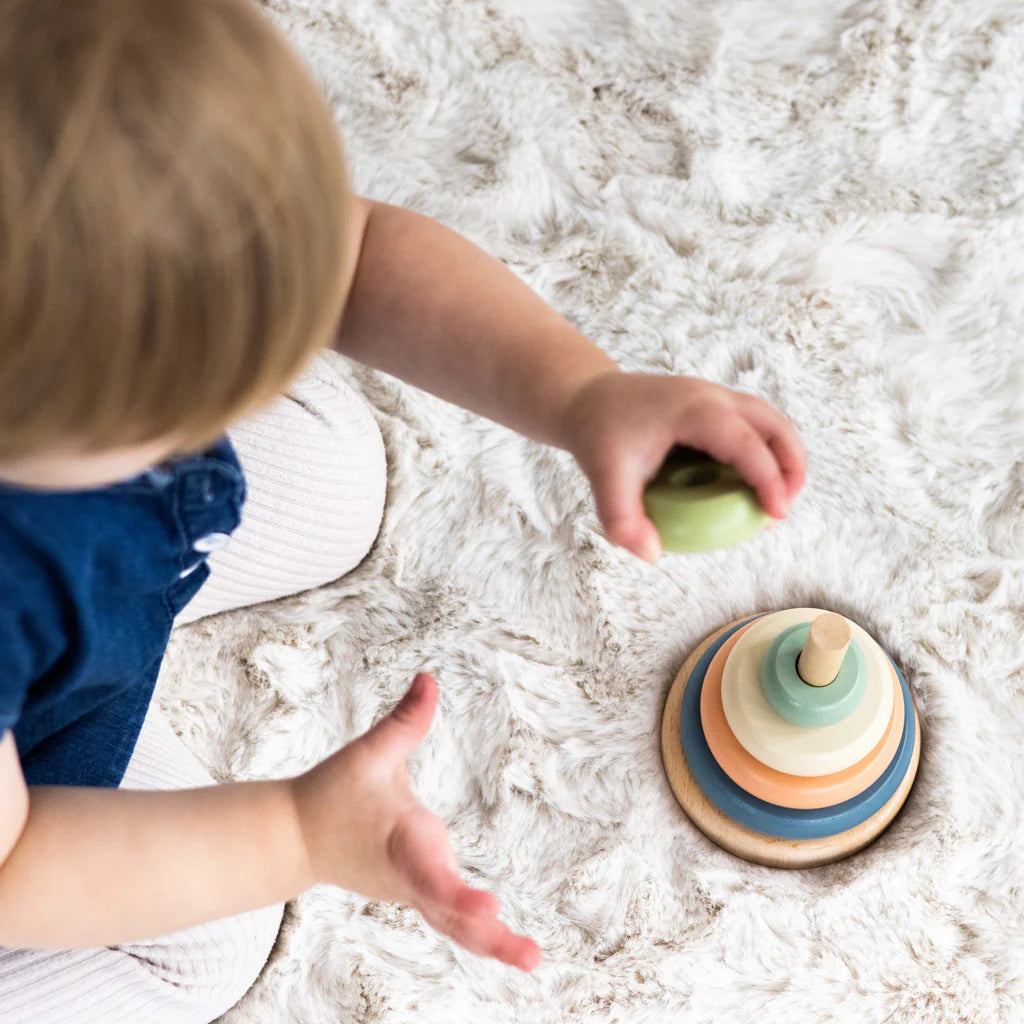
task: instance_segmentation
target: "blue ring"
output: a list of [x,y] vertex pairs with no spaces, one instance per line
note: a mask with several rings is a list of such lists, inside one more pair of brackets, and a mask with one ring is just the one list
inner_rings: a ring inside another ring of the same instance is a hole
[[712,659],[727,639],[741,627],[761,616],[756,616],[728,630],[713,642],[698,660],[688,679],[680,711],[680,732],[684,754],[694,779],[713,804],[729,817],[751,830],[780,839],[801,840],[824,838],[846,831],[864,822],[882,808],[892,797],[909,769],[915,746],[915,720],[913,702],[908,685],[898,667],[892,662],[901,686],[905,712],[904,728],[896,754],[879,778],[861,794],[843,803],[815,809],[790,809],[771,804],[748,793],[736,784],[714,760],[703,733],[699,702],[705,674]]

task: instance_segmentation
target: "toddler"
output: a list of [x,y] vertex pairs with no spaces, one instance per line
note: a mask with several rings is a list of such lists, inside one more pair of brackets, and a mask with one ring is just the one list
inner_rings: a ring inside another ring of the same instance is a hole
[[151,704],[155,680],[172,623],[318,586],[352,569],[374,542],[384,503],[384,451],[373,417],[320,351],[333,349],[574,455],[591,484],[608,538],[648,560],[658,557],[657,533],[642,511],[641,490],[675,442],[691,445],[737,467],[773,516],[784,517],[803,482],[803,454],[790,421],[759,399],[685,376],[626,374],[494,260],[437,222],[350,194],[336,128],[301,64],[250,0],[0,0],[0,741],[0,1018],[7,1022],[206,1023],[233,1005],[257,977],[277,933],[284,901],[319,882],[414,906],[430,924],[470,950],[528,971],[540,961],[537,945],[502,924],[496,899],[463,883],[443,825],[411,792],[405,762],[429,729],[438,694],[433,677],[418,674],[394,711],[365,734],[297,778],[215,785]]

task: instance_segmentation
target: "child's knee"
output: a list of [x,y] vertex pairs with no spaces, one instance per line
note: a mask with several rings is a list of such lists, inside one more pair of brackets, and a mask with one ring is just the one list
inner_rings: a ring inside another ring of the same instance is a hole
[[[319,357],[289,390],[288,395],[262,417],[238,428],[234,436],[241,460],[253,464],[246,469],[250,492],[248,515],[253,529],[262,533],[264,546],[278,533],[291,548],[292,573],[304,589],[337,579],[358,565],[369,551],[380,529],[386,496],[386,456],[380,430],[367,402],[326,358]],[[243,530],[248,512],[243,510]],[[257,515],[266,520],[257,524]]]
[[326,454],[316,510],[318,525],[329,536],[324,551],[324,576],[333,580],[348,572],[361,562],[371,548],[380,530],[386,498],[387,468],[384,443],[377,423],[365,399],[338,374],[329,377],[329,367],[324,375],[311,378],[309,392],[297,394],[297,401],[311,400],[316,423],[312,430],[318,436]]

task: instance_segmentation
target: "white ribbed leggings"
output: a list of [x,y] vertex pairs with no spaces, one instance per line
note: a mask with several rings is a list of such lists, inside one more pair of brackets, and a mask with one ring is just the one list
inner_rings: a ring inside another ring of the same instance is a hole
[[[325,357],[319,357],[283,400],[230,433],[244,468],[249,492],[241,523],[227,548],[210,556],[211,576],[178,622],[307,590],[340,577],[362,560],[379,530],[384,505],[386,478],[383,442],[370,410]],[[207,1024],[233,1006],[253,983],[266,962],[278,934],[283,908],[279,905],[184,930],[152,940],[86,950],[24,950],[0,948],[0,1022],[10,1024]],[[175,735],[153,703],[121,787],[131,789],[178,789],[209,785],[214,781]]]

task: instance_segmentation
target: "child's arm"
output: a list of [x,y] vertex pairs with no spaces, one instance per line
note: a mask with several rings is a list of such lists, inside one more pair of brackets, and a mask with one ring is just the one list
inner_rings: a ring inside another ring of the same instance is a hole
[[0,736],[0,866],[16,843],[24,828],[29,806],[28,795],[21,769],[13,733],[9,732]]
[[354,204],[355,234],[362,246],[336,347],[347,355],[406,380],[449,401],[486,416],[531,437],[556,446],[563,440],[561,412],[578,389],[598,375],[618,369],[615,364],[507,269],[463,237],[432,220],[408,210],[357,198]]
[[804,455],[792,424],[763,400],[690,377],[620,373],[614,363],[511,273],[461,236],[411,211],[359,199],[353,232],[361,253],[337,341],[339,351],[534,438],[573,452],[592,483],[600,517],[610,538],[646,558],[657,554],[657,535],[642,509],[641,491],[674,443],[689,444],[733,465],[757,491],[768,513],[784,517],[803,483]]
[[373,897],[415,905],[429,923],[473,951],[530,970],[540,958],[534,942],[515,935],[497,919],[498,902],[489,894],[471,889],[459,877],[443,824],[415,800],[407,779],[406,759],[428,730],[437,700],[436,682],[422,674],[396,709],[361,737],[297,779],[233,784],[170,792],[144,792],[76,787],[30,787],[27,820],[24,814],[25,786],[10,734],[0,742],[0,796],[22,810],[0,818],[0,945],[20,947],[91,947],[145,938],[289,899],[318,882],[332,883]]
[[[245,783],[170,792],[139,792],[83,787],[34,786],[26,789],[17,758],[4,757],[0,770],[0,792],[28,802],[28,812],[19,831],[6,830],[0,853],[0,945],[26,947],[90,947],[150,937],[289,898],[312,884],[289,782]],[[8,753],[15,751],[11,735],[7,735]]]

